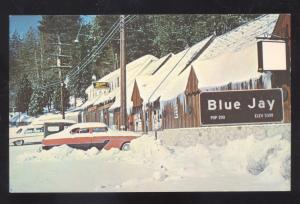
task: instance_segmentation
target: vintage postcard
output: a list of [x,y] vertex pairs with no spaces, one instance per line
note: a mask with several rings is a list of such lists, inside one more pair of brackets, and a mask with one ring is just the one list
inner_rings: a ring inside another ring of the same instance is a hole
[[291,14],[179,14],[175,15],[10,15],[9,20],[9,161],[9,189],[10,193],[29,192],[182,192],[257,191],[291,191]]

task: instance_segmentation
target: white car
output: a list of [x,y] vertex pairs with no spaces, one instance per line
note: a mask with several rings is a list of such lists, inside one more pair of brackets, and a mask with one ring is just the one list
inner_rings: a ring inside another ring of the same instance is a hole
[[44,125],[42,124],[38,124],[36,125],[20,126],[14,133],[10,134],[9,143],[12,145],[34,144],[41,143],[44,137]]

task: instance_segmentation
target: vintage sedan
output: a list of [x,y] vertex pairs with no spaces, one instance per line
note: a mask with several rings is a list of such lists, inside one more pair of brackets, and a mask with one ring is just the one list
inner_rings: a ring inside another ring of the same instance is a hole
[[16,145],[33,144],[41,143],[41,142],[44,137],[44,128],[43,124],[34,124],[36,125],[21,126],[17,128],[16,132],[12,133],[9,138],[9,143],[12,145]]
[[132,140],[140,136],[139,134],[133,132],[127,131],[117,131],[109,129],[104,123],[92,122],[88,122],[86,123],[80,123],[70,126],[66,129],[61,132],[47,136],[42,140],[43,149],[50,149],[51,147],[63,145],[65,144],[71,147],[86,150],[92,147],[95,147],[99,149],[105,148],[104,149],[108,150],[112,148],[118,148],[125,151],[129,149],[129,145]]

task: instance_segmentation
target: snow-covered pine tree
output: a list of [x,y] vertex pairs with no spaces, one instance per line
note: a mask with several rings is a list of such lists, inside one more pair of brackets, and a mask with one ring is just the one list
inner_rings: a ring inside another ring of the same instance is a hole
[[[52,16],[48,15],[44,15],[40,22],[39,29],[40,33],[43,37],[41,38],[41,42],[43,45],[43,65],[46,69],[44,76],[45,83],[49,84],[59,80],[58,69],[53,69],[49,68],[56,65],[56,59],[53,55],[58,53],[57,45],[54,44],[58,42],[57,36],[59,34],[62,45],[62,55],[67,55],[72,57],[61,57],[61,65],[71,66],[76,64],[78,62],[78,58],[77,54],[78,52],[76,43],[74,41],[79,30],[80,26],[81,20],[79,15],[58,15]],[[53,89],[50,97],[47,93],[48,103],[49,108],[51,100],[58,96],[53,93],[60,93],[60,87],[58,86],[56,87],[52,87]],[[69,71],[76,71],[69,69],[63,69],[62,73],[63,79]],[[70,105],[69,104],[69,99],[68,97],[66,104]],[[70,94],[67,91],[65,94],[66,95]],[[60,96],[59,99],[60,102]]]
[[29,112],[28,110],[29,115],[33,116],[37,116],[43,113],[44,103],[44,92],[42,88],[36,87],[34,90],[30,100]]
[[[82,25],[82,27],[80,31],[81,36],[80,34],[78,37],[79,42],[76,43],[76,48],[74,51],[75,56],[73,58],[72,65],[74,69],[72,73],[77,71],[76,65],[83,62],[81,60],[90,52],[93,46],[97,41],[98,40],[94,40],[94,38],[91,27],[91,24],[87,23]],[[70,95],[74,96],[75,100],[77,98],[84,99],[86,98],[85,93],[85,89],[91,84],[92,68],[94,63],[93,62],[89,64],[84,68],[84,69],[76,74],[70,78],[67,87],[69,91]]]
[[30,100],[32,93],[32,86],[29,80],[28,79],[26,74],[24,74],[21,79],[21,80],[18,84],[18,88],[17,92],[16,103],[17,110],[20,112],[27,112],[29,107]]
[[17,105],[16,104],[17,97],[17,92],[20,80],[23,73],[22,71],[23,69],[21,55],[20,53],[22,44],[21,38],[18,32],[16,31],[15,31],[10,38],[9,43],[9,104],[10,108],[12,108]]
[[40,52],[39,45],[38,32],[35,28],[29,27],[29,29],[26,33],[23,40],[21,52],[22,56],[23,66],[24,71],[27,73],[28,78],[31,82],[35,82],[38,80],[39,74],[36,73],[41,70],[38,69],[40,68],[38,64],[39,60],[38,56]]

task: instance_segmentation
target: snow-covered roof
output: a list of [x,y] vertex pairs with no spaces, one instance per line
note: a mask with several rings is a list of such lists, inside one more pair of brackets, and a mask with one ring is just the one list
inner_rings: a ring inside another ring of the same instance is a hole
[[[131,98],[133,90],[135,80],[136,80],[139,78],[143,78],[148,79],[148,78],[152,79],[151,77],[153,74],[154,73],[158,71],[163,64],[167,62],[167,60],[174,54],[170,53],[165,56],[159,59],[154,60],[144,69],[142,69],[140,73],[134,78],[131,79],[129,85],[128,83],[126,87],[127,89],[127,101],[126,99],[127,105],[127,109],[131,108],[132,107],[132,103]],[[112,110],[119,107],[120,107],[120,89],[117,89],[118,93],[117,94],[113,93],[111,94],[116,97],[114,104],[108,109]]]
[[98,127],[107,127],[107,125],[103,123],[97,122],[87,122],[83,123],[78,123],[73,125],[68,128],[68,129],[72,128],[70,129],[75,128],[83,128]]
[[266,33],[271,34],[277,21],[279,15],[275,14],[271,14],[269,15],[264,15],[235,29],[215,38],[212,42],[194,62],[185,70],[180,74],[171,76],[161,88],[156,97],[159,95],[161,96],[160,101],[165,101],[176,97],[180,94],[184,92],[187,84],[189,74],[192,65],[199,81],[199,89],[208,86],[215,86],[224,85],[230,82],[239,82],[259,77],[261,74],[257,72],[257,56],[256,37],[262,36]]
[[[62,119],[61,120],[62,116],[61,114],[51,113],[47,113],[40,116],[41,117],[36,118],[33,120],[32,120],[31,124],[37,124],[51,121],[52,122],[56,122],[69,121],[76,122],[73,120],[66,120]],[[78,115],[79,112],[78,111],[76,112],[65,112],[65,117],[71,117],[75,115]]]
[[[157,58],[152,55],[145,55],[131,62],[126,65],[126,73],[127,83],[126,88],[131,87],[131,83],[135,78],[138,75],[152,63],[152,62],[157,60]],[[82,106],[83,109],[91,105],[97,105],[106,101],[111,100],[115,97],[120,94],[120,89],[121,88],[117,87],[111,91],[107,93],[102,93],[95,97],[85,102]],[[111,82],[117,79],[120,75],[120,68],[116,70],[98,80],[99,81]],[[93,88],[91,85],[86,91],[87,93],[89,88]]]
[[61,119],[57,119],[55,120],[54,118],[53,120],[48,120],[43,122],[46,123],[76,123],[76,121],[72,120]]
[[195,61],[192,65],[194,69],[196,75],[198,79],[198,88],[202,88],[207,87],[224,85],[230,82],[241,82],[252,78],[256,78],[260,77],[262,73],[259,73],[258,70],[257,47],[255,43],[251,46],[236,52],[227,52],[220,56],[209,60],[199,60]]
[[[169,54],[159,59],[155,58],[152,58],[144,63],[145,64],[139,64],[136,68],[132,69],[127,69],[127,74],[126,72],[127,78],[126,90],[127,92],[127,108],[129,108],[132,106],[131,97],[135,80],[138,76],[149,76],[158,69],[160,65],[164,63],[171,54]],[[113,99],[115,96],[115,101],[111,107],[110,106],[110,110],[120,107],[120,87],[117,87],[109,93],[105,94],[101,94],[98,98],[94,103],[94,105],[96,105],[105,101]]]
[[86,108],[91,105],[101,97],[99,96],[97,96],[93,98],[88,100],[83,104],[80,106],[80,109],[82,109]]
[[[128,72],[132,71],[133,72],[142,66],[152,61],[153,60],[157,60],[157,58],[155,56],[151,55],[145,55],[131,62],[126,65],[127,76],[128,78]],[[118,77],[120,76],[120,68],[119,68],[99,79],[98,82],[110,82],[114,80]],[[93,87],[91,84],[86,90],[85,92],[88,93],[89,90],[94,88]]]
[[9,122],[13,123],[18,122],[24,122],[28,123],[35,119],[34,117],[29,116],[25,113],[15,112],[13,116],[9,119]]
[[137,78],[137,83],[139,88],[140,94],[144,101],[145,102],[152,102],[158,99],[157,98],[162,96],[162,93],[167,84],[174,80],[177,75],[185,68],[187,64],[191,62],[208,42],[212,39],[213,36],[210,36],[189,48],[186,49],[172,56],[155,74],[149,77],[143,77]]
[[198,59],[207,59],[215,57],[225,52],[230,51],[236,51],[248,46],[256,42],[256,37],[264,36],[265,34],[269,34],[273,32],[275,26],[279,16],[279,14],[270,14],[266,15],[263,15],[253,20],[217,37],[205,51],[201,55]]

